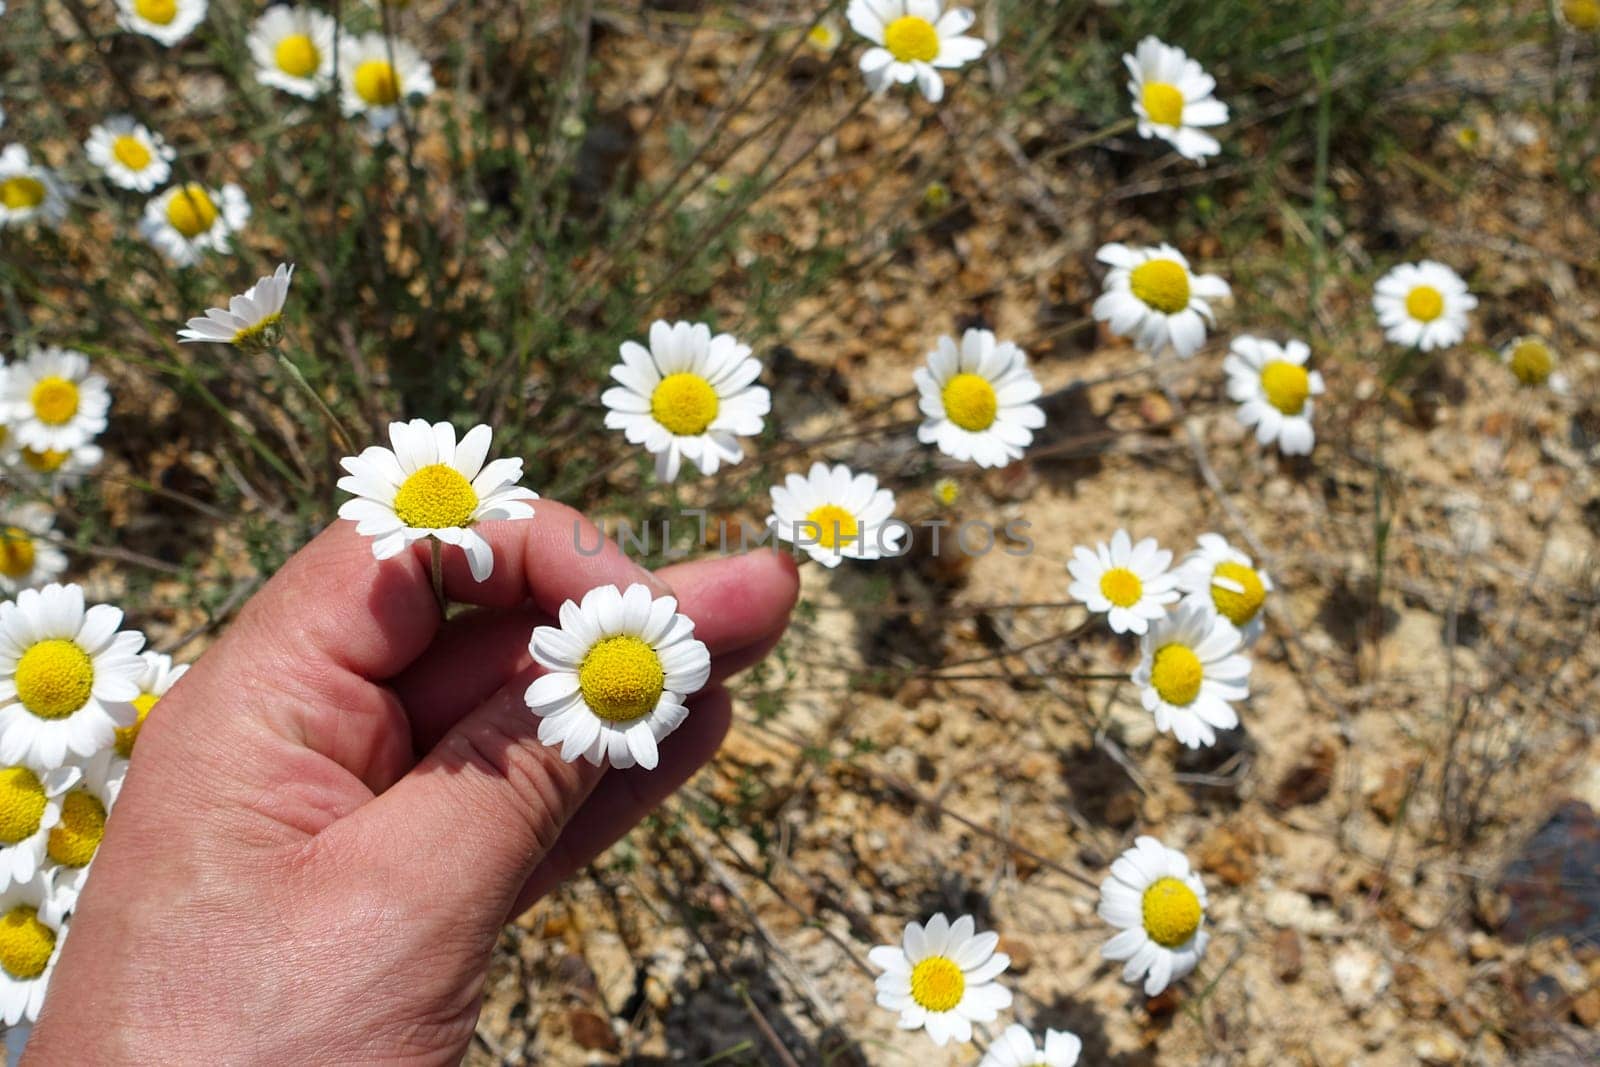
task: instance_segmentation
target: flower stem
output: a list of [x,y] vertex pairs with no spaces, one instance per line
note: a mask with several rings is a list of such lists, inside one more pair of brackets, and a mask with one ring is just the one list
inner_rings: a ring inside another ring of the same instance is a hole
[[447,617],[447,601],[445,595],[443,583],[442,556],[442,543],[436,538],[429,537],[431,564],[432,587],[442,618]]
[[310,384],[299,369],[280,348],[274,348],[274,353],[279,364],[296,384],[309,398],[317,408],[338,438],[341,448],[348,454],[353,454],[355,450],[352,440],[340,421],[323,399]]

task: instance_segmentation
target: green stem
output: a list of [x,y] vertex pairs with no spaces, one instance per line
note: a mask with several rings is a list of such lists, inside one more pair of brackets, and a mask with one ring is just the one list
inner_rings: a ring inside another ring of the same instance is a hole
[[355,450],[352,440],[340,421],[320,395],[310,384],[299,369],[280,348],[274,348],[274,353],[279,364],[295,383],[313,403],[334,432],[346,454],[354,454]]

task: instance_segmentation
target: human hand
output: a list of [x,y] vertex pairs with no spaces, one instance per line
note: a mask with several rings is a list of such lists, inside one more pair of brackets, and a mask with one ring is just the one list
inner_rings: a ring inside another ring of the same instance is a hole
[[[441,624],[424,545],[380,564],[350,523],[337,522],[289,561],[149,717],[74,919],[25,1062],[457,1062],[471,1039],[492,948],[506,922],[595,857],[693,774],[716,750],[730,722],[730,701],[720,681],[764,657],[779,639],[797,594],[796,568],[775,552],[677,564],[651,575],[608,542],[598,555],[581,555],[600,535],[572,509],[540,500],[534,519],[481,526],[496,553],[493,577],[474,583],[459,552],[444,551],[446,593],[477,608]],[[537,740],[539,724],[522,697],[534,675],[527,644],[534,625],[553,624],[559,605],[599,585],[637,583],[676,597],[712,654],[712,682],[690,700],[688,720],[662,744],[658,769],[619,771],[566,763]]]

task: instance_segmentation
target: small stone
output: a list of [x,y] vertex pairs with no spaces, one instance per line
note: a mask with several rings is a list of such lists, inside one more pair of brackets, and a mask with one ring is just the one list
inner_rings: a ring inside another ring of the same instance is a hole
[[1256,856],[1262,847],[1261,833],[1247,822],[1239,821],[1219,825],[1204,838],[1198,851],[1201,870],[1215,875],[1228,886],[1242,886],[1254,881],[1257,876]]
[[1372,1005],[1388,986],[1392,978],[1392,971],[1386,962],[1372,949],[1360,943],[1350,943],[1339,949],[1332,959],[1331,968],[1335,984],[1346,1007],[1353,1012],[1358,1012]]
[[1031,967],[1033,962],[1033,952],[1026,942],[1007,937],[1001,937],[996,950],[1010,957],[1008,972],[1018,974],[1026,974]]
[[1595,1029],[1600,1022],[1600,988],[1592,988],[1574,999],[1571,1005],[1571,1011],[1575,1020],[1587,1028]]
[[1418,1060],[1428,1065],[1449,1065],[1459,1063],[1467,1052],[1460,1039],[1449,1030],[1440,1028],[1426,1033],[1414,1041],[1411,1049]]
[[916,719],[916,728],[929,735],[936,733],[942,723],[942,716],[939,710],[933,706],[921,712]]
[[576,1008],[567,1014],[568,1027],[576,1044],[589,1051],[617,1052],[620,1046],[616,1035],[607,1021],[595,1012]]
[[1331,789],[1337,764],[1338,745],[1328,738],[1319,738],[1311,742],[1298,764],[1280,779],[1273,799],[1276,807],[1285,808],[1313,804],[1325,798]]
[[1285,928],[1277,931],[1274,935],[1272,943],[1272,956],[1274,973],[1280,981],[1287,983],[1296,981],[1302,972],[1303,964],[1303,953],[1300,936],[1292,929]]
[[1391,766],[1385,770],[1378,786],[1368,794],[1367,800],[1369,808],[1385,822],[1392,824],[1398,816],[1416,764],[1408,762],[1404,764]]

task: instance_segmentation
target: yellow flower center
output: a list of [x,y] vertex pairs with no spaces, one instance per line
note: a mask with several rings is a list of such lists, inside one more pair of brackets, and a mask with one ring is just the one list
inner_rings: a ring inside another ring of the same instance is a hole
[[138,714],[135,722],[127,727],[118,727],[115,732],[115,748],[119,756],[125,759],[130,758],[139,734],[150,712],[160,699],[153,693],[141,693],[132,703]]
[[66,718],[82,708],[91,695],[94,678],[93,662],[74,641],[52,637],[35,643],[24,652],[18,661],[14,677],[19,701],[36,717],[51,720]]
[[0,181],[0,203],[10,210],[19,211],[37,208],[46,197],[46,188],[43,183],[34,178],[26,176],[16,176]]
[[819,23],[810,29],[807,36],[808,42],[813,46],[822,50],[831,50],[838,41],[838,32],[831,26],[826,23]]
[[27,905],[17,905],[0,918],[0,965],[12,978],[25,981],[36,978],[43,973],[50,960],[56,941],[56,933],[37,918],[37,909]]
[[35,560],[36,552],[32,534],[18,527],[10,526],[0,533],[0,574],[13,579],[21,578],[31,573]]
[[856,541],[859,536],[859,524],[854,514],[839,505],[824,504],[808,513],[806,520],[817,528],[817,543],[828,549],[837,550]]
[[400,85],[397,75],[390,63],[383,59],[372,59],[359,64],[354,73],[354,87],[357,94],[364,102],[372,106],[385,107],[395,104],[400,96]]
[[1423,322],[1430,322],[1436,319],[1442,314],[1444,307],[1443,297],[1439,290],[1429,285],[1418,285],[1408,294],[1405,304],[1407,312],[1413,319]]
[[1158,944],[1170,949],[1184,945],[1195,935],[1202,918],[1202,909],[1197,895],[1186,883],[1174,877],[1164,877],[1154,882],[1145,890],[1142,900],[1142,913],[1144,928],[1149,937]]
[[1509,362],[1512,372],[1521,383],[1528,386],[1538,386],[1547,381],[1552,371],[1554,362],[1553,355],[1547,345],[1538,339],[1529,338],[1518,341],[1512,349]]
[[218,219],[218,210],[205,188],[197,183],[189,183],[180,187],[169,199],[166,212],[169,223],[185,238],[192,239],[209,231]]
[[989,428],[994,422],[998,406],[997,395],[991,383],[981,376],[973,373],[959,373],[948,381],[942,391],[942,398],[947,417],[960,428],[973,432],[980,432]]
[[[1214,569],[1211,590],[1212,599],[1217,611],[1237,626],[1244,626],[1254,619],[1264,603],[1266,593],[1264,584],[1255,570],[1243,564],[1229,561],[1220,564]],[[1239,592],[1216,583],[1218,578],[1227,580],[1243,588]]]
[[1148,82],[1142,87],[1141,100],[1145,111],[1151,122],[1160,125],[1175,127],[1182,125],[1182,117],[1185,101],[1183,94],[1177,87],[1169,83],[1157,82]]
[[80,868],[90,863],[104,836],[107,814],[104,806],[98,798],[85,789],[74,789],[63,798],[61,820],[50,832],[46,851],[52,860],[65,867]]
[[134,7],[140,18],[148,22],[159,25],[169,25],[177,15],[177,0],[135,0]]
[[940,50],[938,33],[932,23],[918,16],[906,15],[893,21],[885,28],[884,45],[897,61],[904,62],[920,61],[929,63],[938,57]]
[[281,318],[281,312],[274,312],[265,317],[256,324],[243,328],[236,332],[231,342],[238,345],[249,344],[277,326]]
[[32,770],[21,765],[0,769],[0,844],[13,845],[37,833],[48,801],[42,782]]
[[966,980],[961,968],[951,959],[940,956],[932,956],[922,960],[913,967],[910,981],[912,998],[918,1005],[931,1012],[946,1012],[954,1010],[960,1003],[965,991]]
[[1137,574],[1124,567],[1115,567],[1105,571],[1100,580],[1100,589],[1103,595],[1116,606],[1126,608],[1135,605],[1142,597],[1142,581]]
[[942,504],[948,507],[954,505],[959,498],[960,492],[959,484],[954,480],[947,477],[936,481],[934,488],[934,496]]
[[634,635],[619,635],[603,639],[592,646],[581,663],[578,674],[581,693],[587,706],[599,717],[611,722],[630,722],[654,710],[664,688],[664,672],[659,656],[649,644]]
[[1309,373],[1302,365],[1274,359],[1263,366],[1260,376],[1263,391],[1269,403],[1284,415],[1294,416],[1302,413],[1310,393]]
[[437,529],[467,526],[480,501],[470,483],[460,472],[445,464],[433,464],[421,468],[409,476],[396,492],[394,507],[396,514],[407,526],[423,529]]
[[1136,297],[1148,306],[1166,314],[1174,314],[1188,308],[1190,296],[1190,284],[1188,272],[1176,261],[1165,259],[1153,259],[1133,269],[1130,275],[1130,289]]
[[69,453],[64,451],[50,450],[37,451],[31,448],[24,447],[21,452],[22,459],[29,468],[39,473],[53,473],[60,469],[68,457]]
[[1575,28],[1588,31],[1600,29],[1600,3],[1595,0],[1563,0],[1561,8],[1567,22]]
[[30,398],[35,415],[43,423],[53,426],[59,426],[68,422],[76,415],[79,405],[79,389],[73,381],[57,376],[48,376],[39,380],[32,388]]
[[651,405],[653,417],[672,434],[680,436],[694,436],[704,433],[717,416],[720,404],[716,391],[704,377],[694,373],[681,372],[665,376],[652,392]]
[[1161,698],[1170,705],[1186,706],[1193,702],[1199,694],[1203,677],[1202,664],[1195,652],[1185,645],[1175,643],[1162,646],[1154,655],[1150,682]]
[[281,71],[293,77],[302,78],[310,77],[319,69],[322,55],[309,35],[303,34],[291,34],[281,39],[274,50],[274,60]]
[[142,141],[132,135],[121,135],[112,142],[112,155],[127,169],[137,172],[146,168],[152,160],[152,153]]

